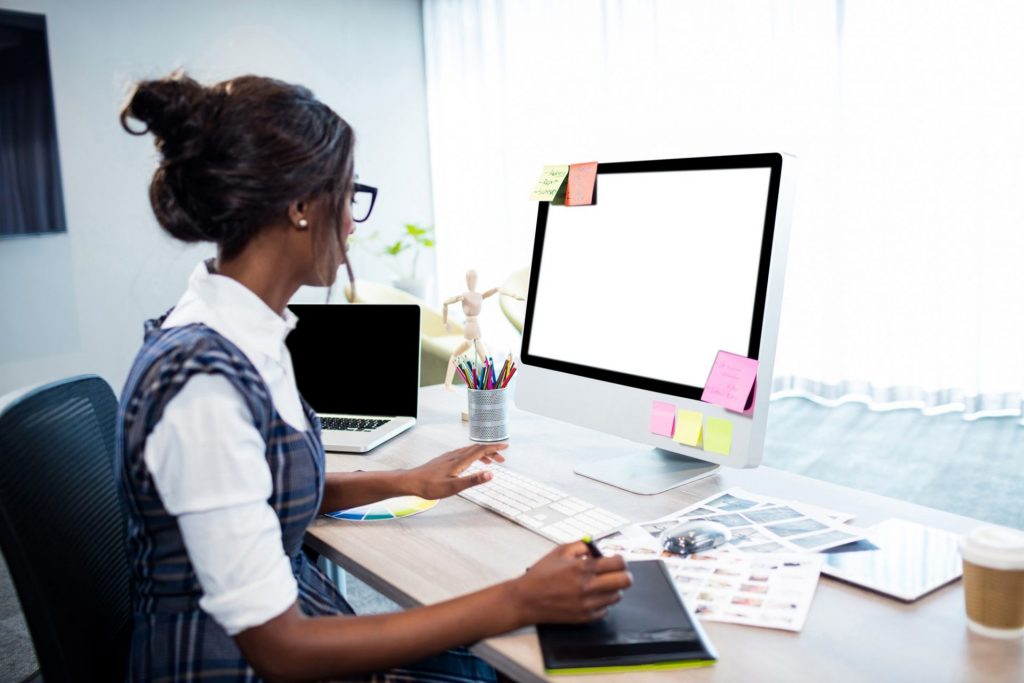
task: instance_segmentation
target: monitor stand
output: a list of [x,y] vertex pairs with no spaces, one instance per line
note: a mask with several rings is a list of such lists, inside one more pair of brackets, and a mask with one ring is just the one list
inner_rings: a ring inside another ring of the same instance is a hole
[[711,475],[718,469],[718,465],[661,449],[656,448],[651,450],[632,452],[626,455],[616,456],[576,467],[575,473],[637,494],[648,495],[657,494]]

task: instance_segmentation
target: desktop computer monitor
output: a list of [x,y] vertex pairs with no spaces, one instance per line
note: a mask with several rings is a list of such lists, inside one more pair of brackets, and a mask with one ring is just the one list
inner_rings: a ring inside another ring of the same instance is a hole
[[[629,439],[632,443],[610,439],[617,457],[605,452],[575,472],[638,493],[657,493],[711,474],[720,465],[755,468],[761,461],[777,333],[793,191],[795,157],[783,154],[760,154],[598,164],[594,206],[566,206],[542,201],[539,206],[515,400],[518,407]],[[731,442],[725,454],[686,445],[668,436],[651,433],[649,423],[655,401],[702,414],[705,428],[710,417],[731,422]],[[751,409],[740,414],[700,399],[719,350],[758,360],[755,397]]]

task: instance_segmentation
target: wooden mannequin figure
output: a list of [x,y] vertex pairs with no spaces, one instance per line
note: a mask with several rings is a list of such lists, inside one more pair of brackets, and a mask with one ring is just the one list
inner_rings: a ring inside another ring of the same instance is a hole
[[476,291],[477,274],[473,269],[466,272],[467,291],[457,296],[448,299],[443,302],[443,323],[450,329],[448,321],[448,306],[461,302],[466,319],[464,325],[464,341],[454,350],[449,359],[445,382],[445,388],[451,392],[455,369],[455,358],[474,347],[477,364],[489,356],[481,338],[481,332],[477,318],[482,308],[483,301],[497,293],[512,297],[521,301],[526,300],[522,296],[502,290],[499,286],[480,293]]

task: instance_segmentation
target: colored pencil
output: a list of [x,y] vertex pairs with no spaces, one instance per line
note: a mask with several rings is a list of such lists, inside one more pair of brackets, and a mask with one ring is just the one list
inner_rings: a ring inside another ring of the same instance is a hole
[[511,352],[509,354],[506,360],[503,364],[502,370],[497,379],[497,386],[503,386],[506,377],[509,371],[512,360]]

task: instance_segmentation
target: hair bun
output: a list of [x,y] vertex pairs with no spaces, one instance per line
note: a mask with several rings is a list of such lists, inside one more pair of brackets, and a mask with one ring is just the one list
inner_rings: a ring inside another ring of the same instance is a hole
[[[202,138],[212,113],[210,105],[213,95],[208,89],[182,73],[176,73],[163,79],[138,82],[121,113],[122,126],[131,134],[142,135],[148,132],[153,134],[166,162],[180,161],[197,155],[202,147]],[[127,118],[133,118],[145,124],[145,129],[138,131],[129,127]]]

